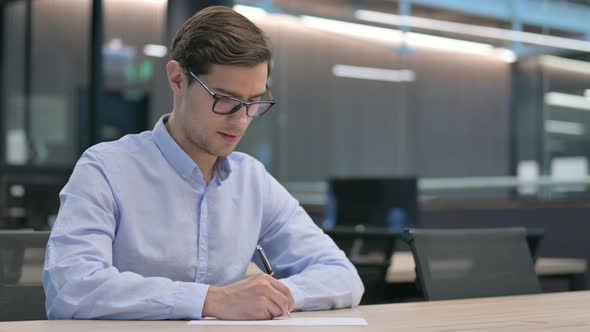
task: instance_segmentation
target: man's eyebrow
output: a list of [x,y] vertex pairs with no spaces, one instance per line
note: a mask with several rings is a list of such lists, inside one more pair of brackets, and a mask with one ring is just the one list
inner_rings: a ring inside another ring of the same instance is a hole
[[[221,94],[236,98],[241,99],[241,97],[238,93],[222,88],[215,88],[214,90],[221,92],[219,93]],[[266,90],[263,92],[250,97],[249,99],[257,98],[262,96],[266,94]]]

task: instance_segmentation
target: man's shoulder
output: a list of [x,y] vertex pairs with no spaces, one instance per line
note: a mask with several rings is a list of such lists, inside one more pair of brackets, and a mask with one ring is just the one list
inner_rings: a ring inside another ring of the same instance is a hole
[[145,148],[149,144],[153,143],[152,136],[152,131],[145,131],[138,134],[129,134],[124,136],[119,139],[114,141],[104,142],[97,144],[88,149],[90,151],[94,151],[98,152],[102,154],[117,153],[132,153]]
[[113,141],[99,143],[87,149],[84,154],[88,156],[92,155],[95,156],[99,156],[104,161],[106,161],[121,158],[137,156],[143,150],[152,146],[153,144],[152,135],[152,131],[145,131],[138,134],[128,134],[117,140]]
[[233,169],[237,169],[244,170],[251,169],[259,171],[266,171],[264,165],[259,161],[255,158],[244,152],[233,151],[227,158],[232,168]]

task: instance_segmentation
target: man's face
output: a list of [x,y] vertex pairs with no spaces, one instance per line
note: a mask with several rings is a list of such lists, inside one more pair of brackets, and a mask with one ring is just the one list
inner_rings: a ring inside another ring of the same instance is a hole
[[[229,155],[235,148],[245,133],[252,119],[246,115],[246,106],[237,112],[227,115],[216,114],[212,110],[214,99],[198,82],[194,81],[187,90],[181,107],[176,110],[184,136],[194,148],[213,156],[222,157]],[[260,100],[259,96],[265,92],[267,80],[267,64],[263,63],[252,67],[229,65],[213,65],[211,71],[207,74],[198,76],[205,85],[212,91],[217,94],[237,98],[244,101]]]

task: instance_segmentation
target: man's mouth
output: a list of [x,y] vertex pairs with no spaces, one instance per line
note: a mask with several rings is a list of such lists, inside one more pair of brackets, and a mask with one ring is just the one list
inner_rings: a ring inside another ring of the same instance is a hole
[[224,140],[228,142],[233,143],[237,142],[240,138],[240,135],[234,135],[222,132],[219,132],[219,133],[223,138]]

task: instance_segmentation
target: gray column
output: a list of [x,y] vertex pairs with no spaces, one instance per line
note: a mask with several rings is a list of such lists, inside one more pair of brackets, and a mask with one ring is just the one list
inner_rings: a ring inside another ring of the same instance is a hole
[[[218,5],[233,6],[234,0],[209,0],[205,1],[187,0],[168,0],[166,20],[165,45],[169,47],[177,31],[183,23],[197,12],[202,9],[209,6]],[[155,63],[154,81],[152,91],[152,99],[149,122],[151,126],[164,114],[171,112],[173,103],[172,95],[166,79],[165,65],[170,60],[166,56]]]

